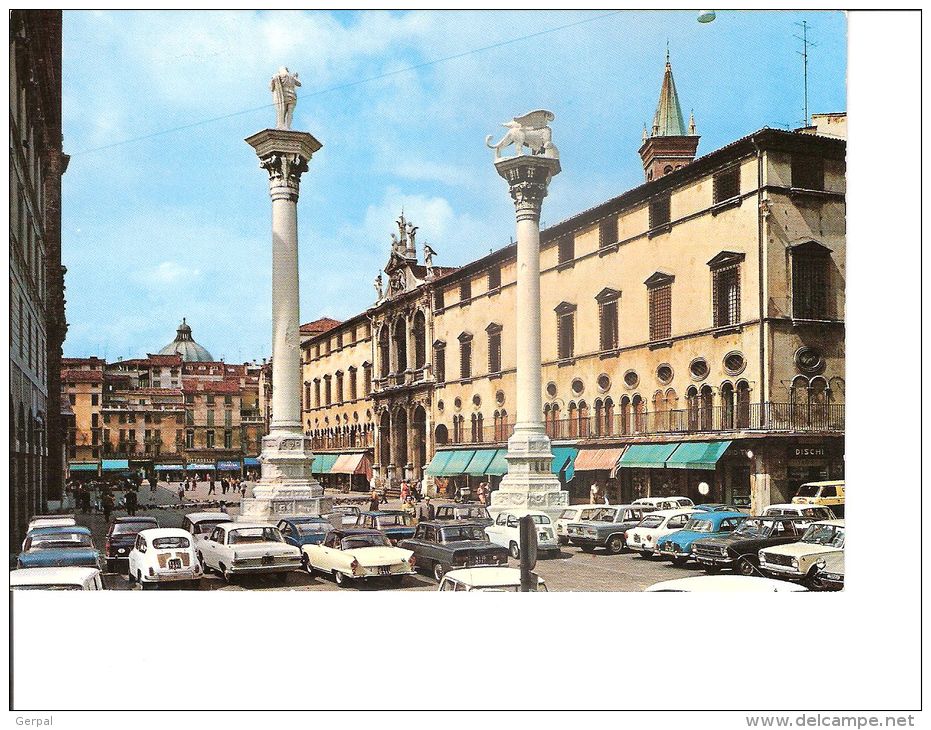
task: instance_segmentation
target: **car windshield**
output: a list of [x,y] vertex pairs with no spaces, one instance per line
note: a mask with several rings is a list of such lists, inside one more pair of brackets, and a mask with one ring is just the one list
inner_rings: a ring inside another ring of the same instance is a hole
[[802,538],[802,542],[840,548],[844,547],[845,532],[843,528],[831,525],[820,525],[816,524],[810,526]]
[[476,525],[465,525],[456,527],[444,528],[441,532],[442,538],[442,542],[449,542],[465,540],[480,540],[485,541],[487,538],[483,528]]
[[203,520],[198,522],[192,526],[192,534],[208,534],[212,532],[215,526],[231,520],[228,518],[221,518],[223,519],[207,520]]
[[122,534],[136,534],[146,529],[151,529],[158,526],[154,520],[151,521],[127,522],[114,523],[112,533],[113,535]]
[[346,537],[341,540],[341,550],[349,550],[368,547],[375,547],[390,546],[390,544],[385,536],[378,534],[367,534],[363,535],[357,535]]
[[229,544],[241,544],[271,542],[282,542],[282,538],[277,528],[269,527],[254,527],[252,528],[242,528],[231,531],[229,535]]
[[331,527],[329,523],[317,522],[305,522],[301,523],[297,523],[296,526],[297,530],[302,534],[316,534],[328,532]]
[[816,485],[802,485],[798,491],[797,496],[806,497],[815,497],[818,495],[820,487]]
[[651,516],[644,517],[636,527],[649,528],[654,528],[658,527],[663,524],[664,518],[661,516]]
[[568,520],[575,520],[579,514],[580,514],[578,510],[568,509],[564,510],[559,519]]
[[156,549],[181,549],[190,547],[190,542],[187,537],[179,536],[168,536],[156,538],[152,541],[152,547]]
[[480,506],[476,507],[458,508],[455,513],[460,519],[483,518],[489,517],[487,510],[483,507]]
[[711,520],[696,518],[691,518],[686,524],[684,528],[685,530],[699,532],[707,532],[709,533],[714,531],[713,527],[713,523]]
[[402,513],[397,513],[399,514],[380,515],[376,518],[379,529],[380,528],[396,526],[406,526],[412,524],[409,515]]
[[33,536],[30,540],[27,550],[39,550],[70,548],[93,547],[90,535],[79,533],[58,533],[60,534],[38,535]]
[[746,537],[765,537],[769,535],[773,527],[773,522],[752,518],[744,521],[740,527],[733,533]]
[[772,516],[795,515],[800,513],[796,510],[791,510],[784,508],[767,508],[764,514],[766,516]]
[[544,515],[531,515],[532,519],[535,524],[539,524],[543,525],[550,524],[550,520],[548,516]]
[[39,585],[31,585],[11,586],[11,590],[81,590],[84,588],[80,585],[74,584],[43,584]]
[[683,507],[688,507],[695,506],[691,499],[682,497],[684,498],[678,498],[673,501]]
[[602,508],[592,513],[587,519],[593,521],[614,522],[617,513],[617,509],[607,508]]

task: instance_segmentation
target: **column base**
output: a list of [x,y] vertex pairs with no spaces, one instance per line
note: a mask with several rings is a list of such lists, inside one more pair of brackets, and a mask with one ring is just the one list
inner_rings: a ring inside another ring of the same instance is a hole
[[546,512],[554,521],[569,504],[569,492],[564,490],[556,475],[551,472],[552,453],[550,440],[542,426],[517,427],[508,442],[508,452],[506,456],[509,471],[502,478],[499,489],[492,492],[489,511],[493,516],[507,509],[526,509]]
[[308,440],[301,433],[275,432],[263,438],[263,447],[260,459],[262,473],[261,478],[254,488],[252,497],[241,499],[239,521],[275,521],[291,516],[327,516],[331,511],[332,499],[324,496],[323,487],[312,477],[311,468],[314,456]]

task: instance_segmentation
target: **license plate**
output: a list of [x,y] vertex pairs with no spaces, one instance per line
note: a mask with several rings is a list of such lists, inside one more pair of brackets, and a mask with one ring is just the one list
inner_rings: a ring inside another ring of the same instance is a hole
[[126,553],[126,549],[122,548],[121,548],[116,552],[121,555]]
[[389,575],[390,573],[390,568],[387,566],[379,566],[379,571],[381,575]]
[[266,555],[262,557],[262,564],[264,565],[268,565],[273,564],[274,560],[274,557],[270,555]]
[[179,559],[169,559],[168,564],[169,569],[181,569],[182,565],[182,561]]

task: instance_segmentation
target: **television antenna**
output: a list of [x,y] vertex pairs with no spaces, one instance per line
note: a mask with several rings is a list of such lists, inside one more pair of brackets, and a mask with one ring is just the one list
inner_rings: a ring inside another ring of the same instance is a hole
[[807,39],[807,31],[809,26],[805,20],[799,23],[794,24],[802,28],[802,36],[794,35],[795,38],[802,41],[803,47],[803,51],[798,53],[802,56],[803,60],[804,105],[804,113],[803,126],[809,126],[808,88],[807,72],[808,58],[808,50],[809,46],[816,48],[818,44]]

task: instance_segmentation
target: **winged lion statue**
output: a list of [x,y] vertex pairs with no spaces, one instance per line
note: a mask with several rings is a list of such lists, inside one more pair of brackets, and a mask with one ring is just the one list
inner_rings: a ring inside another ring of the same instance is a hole
[[495,150],[495,160],[500,159],[502,151],[513,144],[515,148],[515,157],[524,154],[524,148],[529,149],[531,155],[544,155],[550,157],[558,157],[558,151],[552,141],[552,130],[547,126],[550,121],[554,120],[555,116],[552,112],[545,110],[535,110],[502,124],[508,130],[500,141],[496,144],[492,144],[493,137],[489,135],[486,139],[486,145]]

